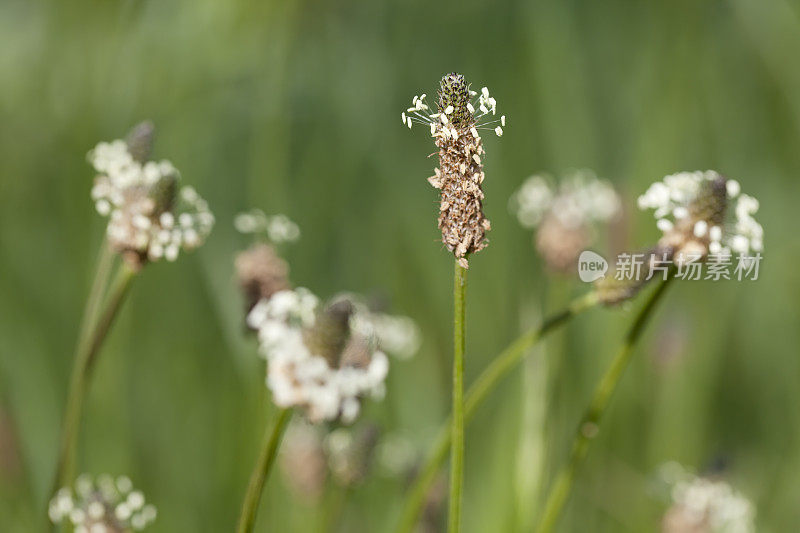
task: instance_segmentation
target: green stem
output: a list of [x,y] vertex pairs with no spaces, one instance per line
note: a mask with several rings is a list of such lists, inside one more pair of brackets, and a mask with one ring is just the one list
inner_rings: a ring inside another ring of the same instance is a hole
[[97,319],[98,314],[111,272],[115,255],[113,250],[109,245],[107,239],[103,239],[98,257],[94,276],[81,321],[76,353],[85,349],[86,345],[89,341],[90,335]]
[[[494,359],[467,391],[465,405],[465,424],[470,421],[476,409],[488,395],[538,341],[548,333],[582,312],[598,304],[597,295],[592,292],[574,301],[564,310],[548,318],[537,328],[523,334]],[[398,527],[396,531],[400,533],[409,533],[413,530],[426,498],[439,470],[446,459],[451,437],[449,420],[439,433],[424,465],[409,492]]]
[[90,328],[91,332],[78,348],[72,370],[61,436],[59,454],[53,492],[70,483],[74,475],[74,459],[80,424],[83,402],[88,388],[90,376],[98,354],[137,272],[124,262],[120,267],[110,294],[94,328]]
[[274,463],[284,433],[292,414],[291,409],[282,409],[279,413],[274,426],[266,431],[259,456],[251,476],[244,500],[237,530],[238,533],[248,533],[252,531],[254,526],[259,503],[265,482]]
[[634,348],[655,308],[674,277],[670,277],[659,285],[642,308],[628,332],[619,351],[599,383],[578,427],[573,443],[569,462],[559,472],[547,499],[542,516],[536,531],[540,533],[550,532],[555,525],[570,493],[578,470],[586,456],[591,441],[599,431],[598,425],[620,380],[632,357]]
[[452,410],[451,449],[451,470],[448,527],[449,533],[458,533],[461,529],[461,511],[463,480],[464,448],[464,400],[463,396],[465,337],[465,322],[466,270],[456,260],[454,274],[454,344]]

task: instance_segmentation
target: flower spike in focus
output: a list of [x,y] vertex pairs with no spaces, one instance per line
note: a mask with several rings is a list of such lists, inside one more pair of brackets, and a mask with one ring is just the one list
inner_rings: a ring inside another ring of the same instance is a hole
[[416,123],[427,125],[438,149],[439,166],[428,180],[436,188],[440,190],[440,211],[438,225],[442,233],[442,240],[464,268],[468,267],[468,256],[486,247],[485,233],[490,230],[490,221],[484,217],[482,184],[485,177],[481,158],[485,155],[479,129],[492,129],[497,136],[502,136],[505,125],[505,116],[495,119],[497,103],[485,86],[480,93],[471,91],[462,74],[450,73],[441,79],[435,113],[431,113],[424,94],[413,97],[412,104],[402,115],[403,122],[410,128]]

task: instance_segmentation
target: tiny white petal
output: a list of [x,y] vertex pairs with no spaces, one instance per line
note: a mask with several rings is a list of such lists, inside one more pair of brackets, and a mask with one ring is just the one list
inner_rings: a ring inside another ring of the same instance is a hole
[[672,222],[666,219],[659,219],[657,222],[657,228],[663,232],[667,232],[671,230],[672,230],[673,226]]
[[97,201],[95,206],[98,213],[106,217],[111,211],[111,207],[110,203],[106,200]]
[[179,247],[175,245],[169,245],[165,250],[164,255],[167,260],[171,262],[175,261],[177,259],[179,252]]
[[128,520],[132,514],[130,508],[126,502],[118,504],[115,510],[115,515],[119,520],[124,521]]
[[688,211],[689,210],[684,207],[680,206],[679,207],[675,207],[673,210],[673,216],[677,219],[682,219],[688,216]]
[[734,180],[728,180],[726,183],[726,187],[727,193],[729,197],[734,198],[739,195],[740,191],[741,191],[741,187],[738,181]]
[[705,220],[701,220],[696,222],[693,229],[693,232],[696,237],[701,238],[705,236],[708,230],[708,225]]

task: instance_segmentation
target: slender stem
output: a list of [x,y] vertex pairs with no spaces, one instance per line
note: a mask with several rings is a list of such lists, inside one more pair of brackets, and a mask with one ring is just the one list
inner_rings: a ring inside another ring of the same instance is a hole
[[546,502],[542,517],[536,530],[540,533],[550,532],[555,525],[571,491],[577,471],[585,458],[591,441],[599,432],[598,425],[620,380],[632,357],[634,348],[655,308],[674,277],[670,277],[659,285],[639,312],[616,356],[599,383],[578,427],[573,443],[569,463],[563,466],[557,476]]
[[75,452],[81,417],[83,401],[87,391],[91,373],[98,354],[137,272],[126,264],[122,263],[113,286],[110,291],[108,299],[94,327],[77,351],[72,371],[62,429],[59,453],[53,491],[72,482]]
[[266,430],[260,453],[250,479],[243,503],[242,509],[237,530],[238,533],[248,533],[252,531],[254,526],[259,503],[265,482],[274,463],[284,433],[292,414],[291,409],[282,409],[273,427]]
[[89,340],[90,335],[97,319],[97,317],[113,266],[114,252],[108,243],[107,239],[103,239],[98,257],[93,280],[84,310],[81,321],[76,353],[80,350],[84,349]]
[[466,270],[456,260],[454,274],[454,349],[453,372],[451,448],[451,469],[448,529],[449,533],[458,533],[461,529],[461,512],[463,477],[464,451],[464,397],[463,389],[464,377],[465,325]]
[[[495,358],[470,387],[466,394],[465,407],[465,423],[469,422],[476,409],[488,395],[542,337],[582,312],[598,304],[596,293],[589,293],[573,302],[564,310],[546,319],[538,328],[528,331],[517,339]],[[413,530],[430,488],[447,456],[451,437],[449,420],[438,434],[426,461],[409,492],[398,527],[396,531],[400,533],[409,533]]]

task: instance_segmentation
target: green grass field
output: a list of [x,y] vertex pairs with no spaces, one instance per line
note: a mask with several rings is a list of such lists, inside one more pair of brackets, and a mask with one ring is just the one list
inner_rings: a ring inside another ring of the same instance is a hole
[[[758,215],[767,235],[758,281],[677,283],[658,309],[616,394],[559,523],[559,532],[656,532],[667,504],[656,489],[659,466],[671,459],[699,472],[723,464],[722,476],[756,505],[758,532],[794,532],[800,516],[800,132],[800,3],[790,0],[746,0],[461,2],[165,1],[3,1],[0,5],[0,530],[10,533],[39,531],[44,520],[76,338],[105,224],[88,198],[94,174],[84,155],[99,141],[119,138],[138,121],[151,118],[158,128],[155,156],[169,159],[209,202],[217,223],[205,246],[174,262],[149,265],[135,284],[102,352],[85,408],[78,458],[80,471],[128,474],[160,511],[151,532],[233,531],[264,428],[275,415],[255,341],[244,334],[241,298],[234,281],[233,257],[250,242],[233,228],[234,214],[252,208],[287,215],[299,224],[303,238],[285,249],[292,280],[325,298],[345,290],[382,298],[421,327],[422,345],[413,360],[393,361],[383,402],[366,401],[360,418],[404,439],[424,455],[450,410],[452,256],[439,241],[436,192],[426,181],[436,163],[428,135],[402,127],[400,114],[415,93],[434,94],[441,75],[454,70],[491,89],[509,123],[501,140],[486,134],[486,215],[492,222],[489,247],[470,260],[467,318],[466,381],[468,385],[514,337],[588,288],[582,282],[547,274],[526,231],[508,210],[508,198],[530,174],[589,167],[618,187],[626,213],[611,246],[643,248],[660,236],[650,214],[636,210],[636,197],[667,173],[713,168],[736,180],[762,204]],[[619,309],[593,309],[546,339],[480,408],[466,433],[464,532],[531,532],[556,469],[565,461],[580,414],[642,300]],[[408,481],[375,473],[346,491],[329,482],[317,503],[309,504],[289,490],[285,474],[276,469],[264,491],[256,531],[385,532],[396,526]]]

